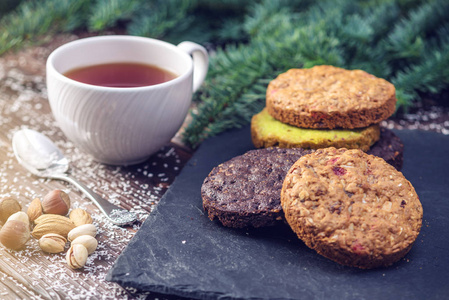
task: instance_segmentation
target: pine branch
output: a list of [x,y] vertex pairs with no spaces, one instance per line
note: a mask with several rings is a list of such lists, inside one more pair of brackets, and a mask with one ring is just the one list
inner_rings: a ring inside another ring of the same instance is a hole
[[449,68],[447,67],[449,64],[449,39],[447,39],[443,45],[431,52],[427,52],[424,56],[421,63],[412,66],[404,70],[399,71],[395,78],[393,78],[392,82],[399,92],[397,93],[398,101],[402,107],[407,108],[411,106],[413,102],[418,100],[418,92],[436,94],[449,86]]
[[[213,56],[211,64],[215,66],[211,73],[214,75],[211,81],[207,81],[202,89],[203,93],[200,96],[200,104],[198,108],[198,113],[193,113],[194,121],[186,129],[184,135],[184,140],[191,145],[196,146],[205,138],[210,135],[214,135],[220,132],[224,129],[231,128],[242,122],[247,123],[249,115],[242,120],[237,114],[233,115],[235,111],[235,105],[237,101],[241,100],[241,96],[245,93],[247,88],[253,86],[259,79],[261,74],[266,73],[267,63],[260,64],[258,56],[261,54],[256,48],[247,46],[241,46],[237,48],[227,49],[225,51],[219,50],[214,58]],[[233,76],[227,76],[219,71],[222,70],[229,70],[230,66],[234,69]]]
[[93,6],[93,9],[91,10],[91,14],[88,20],[88,29],[92,31],[101,31],[116,25],[118,21],[123,20],[128,20],[138,8],[139,0],[97,0]]
[[[336,5],[334,1],[324,1],[300,11],[287,10],[273,3],[267,4],[263,2],[254,6],[243,27],[251,38],[249,45],[226,49],[222,52],[218,52],[211,64],[210,76],[200,94],[196,99],[199,103],[197,111],[193,115],[193,121],[187,129],[184,136],[186,142],[195,148],[203,139],[227,129],[248,124],[252,115],[264,107],[266,84],[280,73],[294,67],[310,67],[317,64],[330,64],[347,68],[359,67],[378,76],[397,82],[398,90],[399,106],[408,106],[420,91],[426,91],[423,84],[419,86],[415,83],[424,73],[429,72],[438,64],[445,66],[445,53],[442,49],[417,62],[427,61],[427,64],[416,65],[407,72],[396,78],[392,76],[397,72],[387,56],[390,52],[385,49],[393,35],[405,39],[410,32],[401,37],[401,26],[395,25],[403,12],[395,2],[385,2],[377,6],[361,5],[350,1],[340,0]],[[433,6],[416,2],[410,7],[415,9],[402,24],[420,19],[429,8]],[[435,91],[448,84],[442,79],[428,76],[426,83],[433,82],[427,85],[427,91]],[[435,26],[428,22],[423,22],[420,26],[414,28],[414,32],[427,33],[435,31]],[[444,79],[445,73],[442,69],[436,72]],[[380,25],[375,20],[381,17],[385,24]],[[423,45],[427,50],[428,38]]]
[[447,15],[449,15],[449,3],[444,0],[437,0],[426,2],[411,12],[407,18],[402,18],[396,25],[385,41],[385,47],[386,57],[394,67],[395,69],[399,70],[406,67],[410,63],[415,63],[424,55],[426,37],[439,26],[442,22],[447,21]]
[[[264,14],[270,16],[258,30],[257,36],[254,37],[250,44],[237,47],[228,47],[224,51],[220,51],[212,58],[209,76],[210,80],[206,81],[199,98],[200,103],[197,112],[193,114],[193,121],[186,129],[184,133],[184,141],[194,148],[206,137],[215,135],[225,129],[241,126],[249,122],[253,114],[261,110],[265,103],[265,92],[268,82],[279,74],[293,67],[311,66],[318,63],[338,64],[341,60],[340,51],[335,47],[338,42],[320,31],[318,27],[307,25],[299,27],[285,19],[284,12],[274,12],[270,10],[272,14]],[[271,39],[264,38],[269,32]],[[311,41],[307,45],[304,41]],[[322,26],[326,25],[321,22]]]
[[398,107],[406,108],[418,101],[420,93],[438,93],[449,87],[448,77],[449,29],[449,2],[442,0],[324,0],[320,1],[306,0],[220,0],[151,0],[23,0],[19,7],[0,18],[0,53],[16,48],[28,41],[37,42],[42,35],[79,29],[99,32],[110,29],[126,29],[128,34],[159,38],[176,44],[185,39],[213,46],[208,77],[201,90],[193,97],[198,107],[192,114],[193,120],[185,131],[184,138],[187,144],[196,147],[204,139],[225,130],[249,123],[251,116],[261,110],[265,103],[265,92],[267,84],[280,73],[292,68],[310,67],[319,64],[328,64],[350,69],[358,68],[393,82],[397,88]]
[[132,35],[160,38],[167,34],[170,31],[178,27],[187,28],[192,21],[188,14],[192,7],[197,4],[197,0],[184,1],[180,2],[176,0],[168,0],[166,1],[155,1],[150,3],[146,3],[139,9],[140,11],[134,20],[127,26],[128,33]]
[[[19,46],[24,42],[32,39],[40,35],[47,34],[57,26],[61,31],[73,29],[74,20],[83,12],[88,5],[90,1],[86,0],[68,0],[64,1],[54,0],[44,0],[39,2],[33,1],[22,2],[15,11],[11,12],[0,20],[0,54]],[[84,22],[78,22],[78,26]]]

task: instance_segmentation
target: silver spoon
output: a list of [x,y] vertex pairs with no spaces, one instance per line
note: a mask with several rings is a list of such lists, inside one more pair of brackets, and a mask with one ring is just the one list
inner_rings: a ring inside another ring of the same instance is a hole
[[69,167],[69,162],[57,146],[48,138],[44,135],[36,131],[28,129],[22,129],[15,133],[12,140],[13,151],[18,161],[30,172],[36,176],[66,181],[74,185],[80,190],[92,201],[93,201],[112,223],[121,226],[127,225],[132,223],[137,219],[136,214],[116,206],[101,197],[88,188],[86,186],[67,174]]

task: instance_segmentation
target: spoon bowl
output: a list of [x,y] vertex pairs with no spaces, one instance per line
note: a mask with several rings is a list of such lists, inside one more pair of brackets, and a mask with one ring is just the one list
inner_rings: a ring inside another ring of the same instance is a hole
[[67,172],[69,168],[69,162],[60,150],[53,143],[49,138],[35,131],[27,129],[23,129],[14,134],[12,144],[14,153],[19,162],[29,171],[33,174],[40,177],[49,177],[55,174],[63,174]]
[[88,188],[83,184],[67,174],[69,167],[69,161],[55,144],[46,136],[36,131],[28,129],[23,129],[16,132],[13,137],[12,142],[13,151],[19,163],[27,169],[31,173],[39,177],[62,180],[66,181],[74,185],[79,189],[92,201],[93,201],[112,223],[121,226],[132,224],[137,219],[135,214],[126,210],[116,206],[98,195]]

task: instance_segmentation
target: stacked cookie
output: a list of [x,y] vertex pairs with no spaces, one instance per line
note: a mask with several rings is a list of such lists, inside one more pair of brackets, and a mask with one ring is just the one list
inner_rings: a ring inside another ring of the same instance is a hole
[[305,244],[327,258],[344,265],[362,268],[372,268],[388,266],[402,258],[410,250],[420,231],[423,212],[419,199],[412,185],[400,172],[380,158],[366,153],[359,149],[348,150],[343,148],[338,149],[331,147],[314,151],[298,149],[271,148],[252,150],[221,164],[213,169],[204,181],[201,190],[204,208],[211,220],[218,218],[223,225],[229,227],[257,227],[273,225],[284,218],[292,229]]
[[204,181],[201,190],[203,206],[211,220],[218,219],[224,226],[237,228],[270,226],[285,220],[301,240],[309,247],[326,257],[341,264],[363,268],[372,268],[390,265],[404,256],[411,248],[419,233],[422,222],[422,206],[413,187],[398,170],[402,167],[403,144],[391,131],[379,127],[379,122],[387,118],[394,112],[396,100],[394,85],[360,70],[350,71],[329,66],[318,66],[313,68],[291,70],[281,75],[270,83],[267,90],[266,108],[252,119],[251,125],[252,141],[257,148],[223,163],[214,168]]
[[329,147],[357,149],[380,156],[399,170],[402,166],[403,145],[391,130],[379,127],[379,123],[394,113],[396,104],[395,89],[391,83],[360,70],[347,70],[331,66],[316,66],[309,69],[292,69],[280,75],[269,84],[266,95],[266,108],[252,118],[251,127],[252,140],[256,148],[271,147],[275,146],[290,148],[316,149]]

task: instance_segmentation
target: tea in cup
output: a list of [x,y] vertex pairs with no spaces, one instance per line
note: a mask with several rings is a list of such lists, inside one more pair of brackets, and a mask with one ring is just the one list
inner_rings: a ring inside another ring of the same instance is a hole
[[47,73],[47,87],[50,106],[58,125],[67,137],[82,150],[92,155],[94,159],[105,164],[120,165],[130,165],[144,161],[172,139],[183,123],[190,106],[193,92],[197,90],[205,79],[208,69],[208,53],[202,46],[192,42],[183,42],[176,46],[156,39],[131,36],[116,36],[112,35],[86,38],[67,43],[53,51],[48,58],[46,67]]

